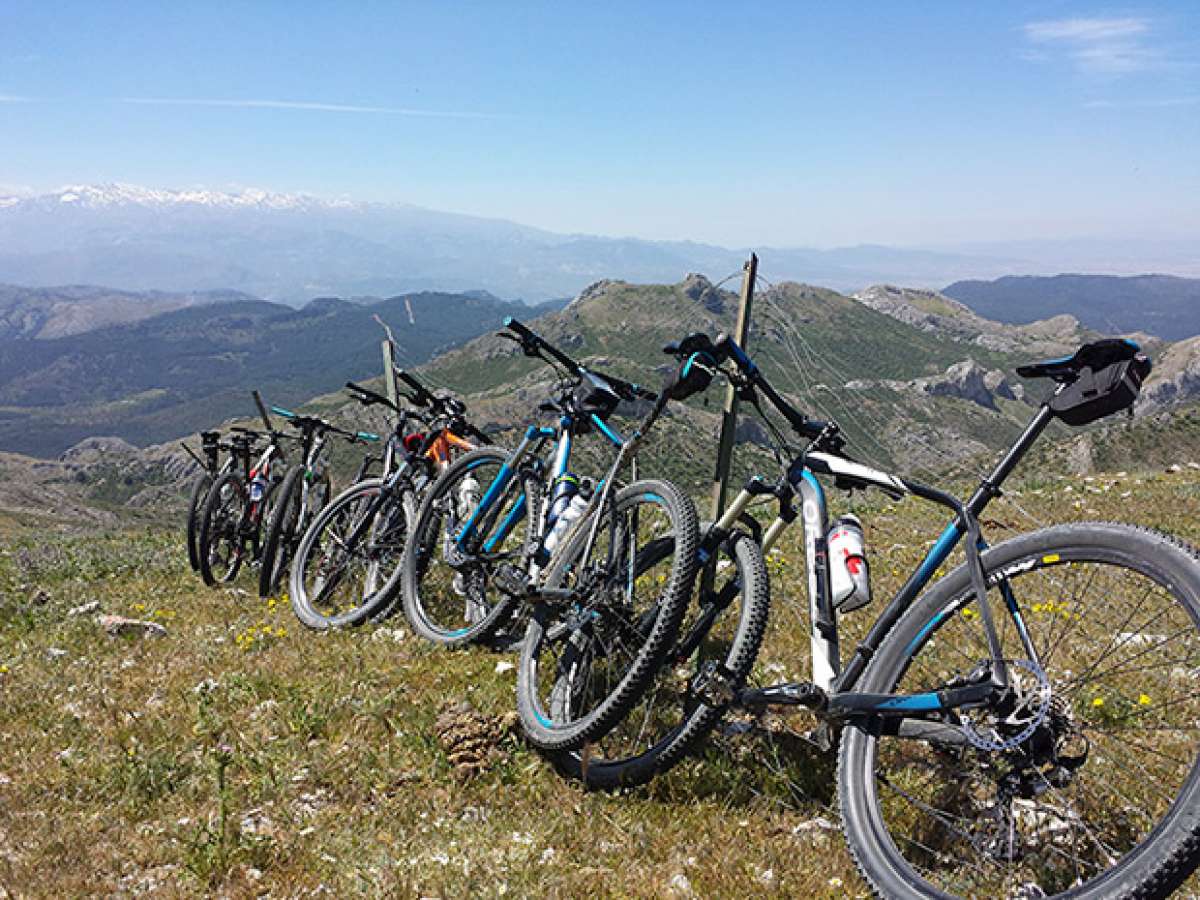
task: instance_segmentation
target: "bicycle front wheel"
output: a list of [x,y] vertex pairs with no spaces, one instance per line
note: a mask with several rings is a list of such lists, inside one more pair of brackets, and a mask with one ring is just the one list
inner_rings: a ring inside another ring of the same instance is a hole
[[577,523],[547,575],[546,588],[572,591],[576,598],[569,604],[538,602],[528,622],[518,668],[518,710],[527,738],[542,750],[576,750],[610,732],[638,703],[675,638],[688,603],[696,571],[699,537],[695,507],[685,495],[668,482],[645,480],[622,489],[602,508]]
[[193,571],[199,572],[200,568],[199,543],[199,535],[206,499],[213,483],[213,475],[207,471],[201,471],[194,479],[190,493],[188,509],[187,532],[186,537],[189,563]]
[[[517,568],[536,521],[537,487],[518,473],[508,476],[508,452],[489,446],[465,454],[448,467],[428,491],[420,508],[398,577],[406,617],[415,632],[427,640],[445,646],[456,647],[490,638],[509,616],[516,602],[493,582],[498,567],[509,566],[519,580],[524,574]],[[462,536],[469,523],[470,533]]]
[[381,479],[367,479],[348,488],[322,509],[301,537],[290,569],[289,596],[293,611],[305,626],[318,630],[362,624],[390,601],[386,586],[399,565],[407,538],[412,509],[410,491],[398,487],[389,489]]
[[[769,582],[761,549],[749,534],[736,531],[724,539],[701,568],[705,577],[697,577],[696,600],[689,604],[676,638],[641,697],[610,732],[580,750],[556,752],[550,758],[561,771],[592,789],[611,790],[643,784],[674,766],[703,741],[724,715],[722,700],[701,693],[698,679],[708,671],[732,694],[744,686],[761,645],[769,610]],[[671,548],[664,542],[658,552],[666,553]]]
[[[1194,549],[1161,534],[1123,525],[1088,523],[1053,527],[1016,538],[983,553],[990,603],[1012,685],[1007,695],[982,708],[950,711],[915,719],[860,722],[844,731],[839,757],[839,791],[845,832],[856,862],[873,889],[890,897],[1163,897],[1189,876],[1200,858],[1200,770],[1197,765],[1200,728],[1200,569]],[[925,693],[960,684],[990,655],[966,568],[960,566],[915,603],[884,640],[855,690],[873,693]],[[1023,628],[1034,648],[1033,660],[1020,635]]]
[[302,465],[289,470],[282,483],[273,495],[273,505],[266,523],[259,570],[259,595],[264,598],[272,596],[277,590],[287,563],[290,559],[300,517],[305,469]]

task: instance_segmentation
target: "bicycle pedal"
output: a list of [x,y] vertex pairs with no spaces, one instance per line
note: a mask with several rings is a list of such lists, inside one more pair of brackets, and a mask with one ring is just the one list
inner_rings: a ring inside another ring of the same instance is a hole
[[827,707],[828,697],[824,690],[811,682],[780,683],[764,688],[745,690],[738,697],[739,705],[752,709],[769,706],[800,706],[815,710],[821,710]]
[[516,597],[522,597],[529,593],[529,584],[525,574],[521,569],[510,563],[503,563],[492,572],[492,582],[497,589],[506,594]]

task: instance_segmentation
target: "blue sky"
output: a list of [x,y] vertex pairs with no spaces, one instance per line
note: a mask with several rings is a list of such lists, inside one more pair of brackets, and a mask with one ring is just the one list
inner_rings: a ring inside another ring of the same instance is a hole
[[156,187],[246,187],[392,201],[507,218],[556,230],[751,245],[932,244],[1051,237],[1190,238],[1200,235],[1200,3],[1117,6],[1071,3],[639,3],[81,3],[0,1],[0,187],[44,191],[67,183],[119,181]]

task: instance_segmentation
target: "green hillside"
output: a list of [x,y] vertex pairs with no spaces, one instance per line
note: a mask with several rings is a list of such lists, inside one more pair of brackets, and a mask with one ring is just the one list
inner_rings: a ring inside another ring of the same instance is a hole
[[54,455],[91,434],[114,435],[142,445],[181,436],[251,411],[248,391],[258,387],[272,403],[297,404],[350,380],[379,372],[381,330],[371,317],[377,312],[395,328],[406,364],[416,364],[485,330],[508,314],[523,312],[527,307],[486,297],[427,293],[389,299],[367,306],[336,300],[317,300],[298,310],[278,304],[246,300],[182,309],[132,323],[54,339],[0,341],[0,449],[38,455]]

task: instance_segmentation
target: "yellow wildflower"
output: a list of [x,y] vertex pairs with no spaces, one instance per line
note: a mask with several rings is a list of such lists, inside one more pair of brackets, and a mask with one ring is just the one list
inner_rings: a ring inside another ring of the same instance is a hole
[[1138,704],[1142,706],[1150,705],[1151,701],[1150,696],[1144,693],[1140,693],[1138,700]]
[[1103,706],[1105,702],[1103,698],[1098,696],[1092,700],[1092,706],[1098,708]]

